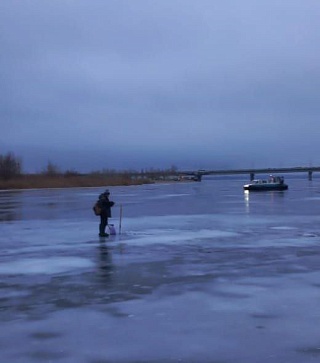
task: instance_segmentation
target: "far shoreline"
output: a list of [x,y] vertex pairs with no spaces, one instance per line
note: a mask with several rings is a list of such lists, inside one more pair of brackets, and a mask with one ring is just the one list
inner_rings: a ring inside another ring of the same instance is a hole
[[79,188],[97,188],[102,187],[138,185],[155,183],[153,181],[148,179],[142,180],[132,180],[126,177],[82,176],[77,176],[67,177],[62,175],[56,176],[30,175],[26,176],[22,176],[7,180],[0,180],[0,191],[15,190],[23,190],[46,189],[56,189]]
[[133,178],[128,175],[122,176],[117,176],[109,175],[105,176],[101,175],[94,176],[90,175],[85,175],[69,176],[61,175],[49,176],[48,175],[36,175],[24,175],[8,180],[0,180],[0,192],[11,191],[33,190],[50,189],[86,188],[98,188],[126,186],[134,186],[150,184],[185,182],[190,182],[191,180],[182,179],[170,177],[156,178],[153,179],[144,177],[137,178]]

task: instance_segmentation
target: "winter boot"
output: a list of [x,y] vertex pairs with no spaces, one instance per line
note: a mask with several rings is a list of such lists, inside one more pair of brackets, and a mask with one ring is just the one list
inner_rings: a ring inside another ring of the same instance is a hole
[[99,227],[99,236],[102,237],[107,237],[110,235],[106,233],[105,232],[103,227],[104,226],[100,224]]
[[107,237],[110,235],[106,233],[99,233],[99,236],[102,237]]

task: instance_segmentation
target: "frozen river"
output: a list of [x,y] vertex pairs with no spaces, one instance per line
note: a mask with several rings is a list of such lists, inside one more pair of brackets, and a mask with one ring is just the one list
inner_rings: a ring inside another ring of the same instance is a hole
[[[35,362],[82,363],[167,363],[172,362],[203,363],[307,363],[320,361],[320,179],[310,181],[306,179],[288,178],[289,190],[282,192],[243,193],[242,186],[247,180],[204,179],[201,183],[180,183],[108,188],[115,203],[112,221],[118,233],[103,241],[98,238],[98,219],[93,215],[92,207],[97,197],[105,188],[0,192],[0,320],[0,362],[21,363]],[[119,231],[120,204],[123,211],[121,235]]]

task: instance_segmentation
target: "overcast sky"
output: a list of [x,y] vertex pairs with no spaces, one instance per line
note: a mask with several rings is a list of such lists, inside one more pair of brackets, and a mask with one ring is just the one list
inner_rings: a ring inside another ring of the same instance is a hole
[[92,171],[105,168],[136,169],[155,167],[165,168],[175,164],[179,169],[200,169],[320,165],[320,0],[67,0],[0,0],[0,155],[10,151],[22,158],[24,171],[41,171],[50,160],[64,170]]

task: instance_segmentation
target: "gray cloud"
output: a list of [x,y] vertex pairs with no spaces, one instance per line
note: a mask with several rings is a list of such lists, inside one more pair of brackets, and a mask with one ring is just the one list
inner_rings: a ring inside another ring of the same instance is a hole
[[13,151],[21,154],[27,169],[38,170],[50,159],[65,168],[96,169],[107,167],[125,168],[164,167],[177,163],[179,167],[210,168],[228,166],[235,167],[319,164],[317,143],[319,110],[319,23],[320,3],[316,1],[291,0],[283,1],[190,1],[186,0],[142,1],[98,1],[3,0],[0,5],[0,40],[1,44],[0,69],[1,84],[0,93],[0,152]]

